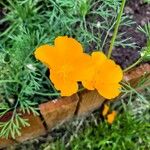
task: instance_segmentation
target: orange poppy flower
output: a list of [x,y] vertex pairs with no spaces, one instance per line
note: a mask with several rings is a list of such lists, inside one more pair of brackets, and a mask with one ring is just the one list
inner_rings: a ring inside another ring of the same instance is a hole
[[89,65],[91,57],[83,52],[83,49],[80,43],[74,39],[73,38],[69,38],[66,36],[60,36],[55,39],[54,46],[46,45],[41,46],[35,50],[35,57],[44,63],[49,69],[50,67],[50,78],[57,90],[60,90],[62,96],[69,96],[77,92],[78,88],[78,86],[77,82],[82,80],[86,75],[85,74],[85,70]]
[[102,114],[104,116],[106,116],[109,110],[109,106],[105,104],[104,107]]
[[114,121],[117,114],[116,111],[112,111],[112,113],[108,114],[107,117],[107,122],[110,124],[112,124]]
[[92,55],[92,64],[88,70],[86,71],[91,72],[91,77],[90,75],[88,79],[82,81],[82,82],[84,86],[85,87],[90,90],[97,89],[98,92],[104,97],[108,99],[110,99],[114,98],[119,95],[121,91],[120,92],[121,85],[118,83],[122,80],[123,76],[123,72],[120,66],[116,65],[114,61],[109,59],[101,52],[93,52]]
[[91,62],[90,66],[86,69],[87,73],[88,74],[89,74],[82,82],[83,86],[87,88],[89,90],[94,90],[95,88],[95,83],[96,79],[95,81],[96,74],[98,74],[100,68],[103,64],[107,58],[102,52],[93,52],[91,58]]

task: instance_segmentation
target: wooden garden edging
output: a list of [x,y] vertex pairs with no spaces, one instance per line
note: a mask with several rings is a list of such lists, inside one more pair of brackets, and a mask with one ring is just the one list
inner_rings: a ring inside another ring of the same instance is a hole
[[[25,114],[23,117],[29,120],[30,126],[31,127],[23,127],[21,132],[21,136],[16,137],[16,139],[4,139],[0,138],[0,149],[6,147],[7,147],[13,144],[22,142],[31,139],[35,138],[42,135],[46,134],[48,130],[51,130],[59,124],[63,123],[67,120],[76,116],[81,116],[89,113],[98,108],[100,108],[103,103],[105,99],[98,94],[97,91],[89,91],[85,90],[85,91],[78,93],[80,94],[75,94],[69,97],[65,97],[51,101],[44,103],[39,105],[41,116],[36,116]],[[148,64],[143,64],[129,72],[124,74],[124,80],[129,82],[134,86],[145,73],[150,73],[150,65]],[[6,121],[1,118],[0,117],[0,121]]]

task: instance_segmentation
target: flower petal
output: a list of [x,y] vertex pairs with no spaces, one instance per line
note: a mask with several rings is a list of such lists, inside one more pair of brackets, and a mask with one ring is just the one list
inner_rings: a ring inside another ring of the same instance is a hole
[[104,107],[102,114],[103,116],[107,116],[105,115],[107,114],[109,110],[109,106],[105,104]]
[[58,64],[60,60],[59,59],[55,50],[55,47],[48,45],[43,45],[39,47],[38,47],[35,52],[34,54],[35,54],[36,59],[40,60],[42,62],[46,65],[51,68],[51,67],[55,67],[54,68],[58,66],[57,64]]
[[112,113],[108,114],[107,117],[107,121],[110,125],[111,124],[113,123],[115,118],[117,114],[116,111],[112,111]]
[[109,59],[107,60],[103,63],[99,69],[99,71],[97,75],[98,80],[104,81],[106,83],[116,83],[121,81],[123,77],[123,72],[119,65],[115,64],[116,63],[112,60]]
[[93,64],[96,68],[97,69],[98,68],[99,69],[102,64],[107,60],[107,58],[103,52],[93,52],[92,54],[92,58]]
[[70,80],[66,75],[66,79],[63,75],[64,74],[58,73],[58,72],[51,69],[50,76],[50,78],[54,85],[56,89],[61,91],[61,96],[70,96],[78,91],[78,85],[76,81],[72,80]]
[[77,82],[71,83],[73,82],[66,82],[63,86],[59,87],[61,88],[60,92],[61,90],[61,96],[70,96],[76,93],[77,93],[78,89],[78,85]]
[[81,44],[76,40],[72,38],[68,38],[67,36],[60,36],[56,38],[55,41],[55,48],[56,48],[59,55],[63,57],[64,57],[64,59],[65,61],[69,59],[76,58],[76,56],[81,55],[79,54],[83,53],[83,49]]
[[101,66],[105,61],[107,58],[104,54],[103,52],[93,52],[91,58],[91,64],[90,62],[87,68],[86,66],[85,72],[85,76],[83,80],[82,78],[82,82],[83,86],[89,90],[94,90],[95,88],[95,76],[97,72],[97,70],[99,70]]
[[90,56],[87,54],[84,53],[79,56],[78,57],[78,58],[73,60],[73,58],[71,58],[72,60],[70,61],[74,69],[73,73],[72,74],[72,78],[75,77],[76,77],[76,80],[79,81],[85,80],[90,78],[93,77],[93,69],[91,69],[92,62],[91,60],[91,56]]
[[101,83],[96,83],[96,85],[95,86],[99,93],[99,94],[108,99],[112,99],[116,97],[120,94],[121,90],[119,89],[121,89],[121,85],[117,83],[112,84],[110,83],[111,84]]
[[83,86],[87,89],[90,90],[94,90],[95,89],[94,84],[92,81],[91,79],[91,81],[85,80],[83,81],[82,82]]

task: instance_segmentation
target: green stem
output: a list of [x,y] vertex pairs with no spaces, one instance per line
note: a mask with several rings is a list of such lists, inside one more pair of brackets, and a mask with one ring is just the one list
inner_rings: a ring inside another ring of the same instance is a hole
[[115,41],[115,40],[117,36],[118,31],[121,20],[121,19],[123,12],[126,0],[122,0],[122,2],[119,14],[118,13],[117,21],[115,27],[114,33],[113,34],[113,38],[112,36],[110,47],[108,53],[108,58],[112,57],[111,56],[112,51]]
[[0,84],[5,83],[17,83],[22,85],[22,83],[18,81],[14,80],[2,80],[1,79]]
[[142,62],[142,58],[139,58],[137,61],[122,71],[127,72],[128,71],[137,65]]
[[85,16],[83,18],[83,25],[86,32],[87,32],[87,28]]
[[38,92],[34,92],[35,94],[43,96],[60,96],[60,93],[44,93]]

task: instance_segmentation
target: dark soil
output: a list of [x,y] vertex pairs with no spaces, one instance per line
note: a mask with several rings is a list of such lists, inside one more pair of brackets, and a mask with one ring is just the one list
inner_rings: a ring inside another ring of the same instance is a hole
[[[0,21],[3,17],[3,10],[1,4],[0,7]],[[0,24],[0,32],[4,26],[2,25],[4,24]]]
[[114,49],[113,54],[112,56],[115,61],[123,67],[121,68],[125,68],[135,62],[140,56],[139,52],[142,48],[142,47],[146,46],[146,37],[142,33],[137,30],[137,28],[139,25],[142,26],[146,23],[150,22],[150,4],[144,4],[142,0],[128,0],[127,5],[125,9],[125,13],[131,17],[135,23],[133,26],[129,27],[125,27],[120,30],[127,33],[126,34],[124,37],[124,39],[125,39],[129,37],[133,38],[130,40],[135,43],[136,43],[137,47],[136,49],[130,48],[125,48],[119,47],[116,49]]
[[[2,5],[0,3],[0,20],[3,19],[5,12],[5,11]],[[8,23],[3,23],[1,24],[0,22],[0,30],[1,32],[5,30],[8,26]]]

